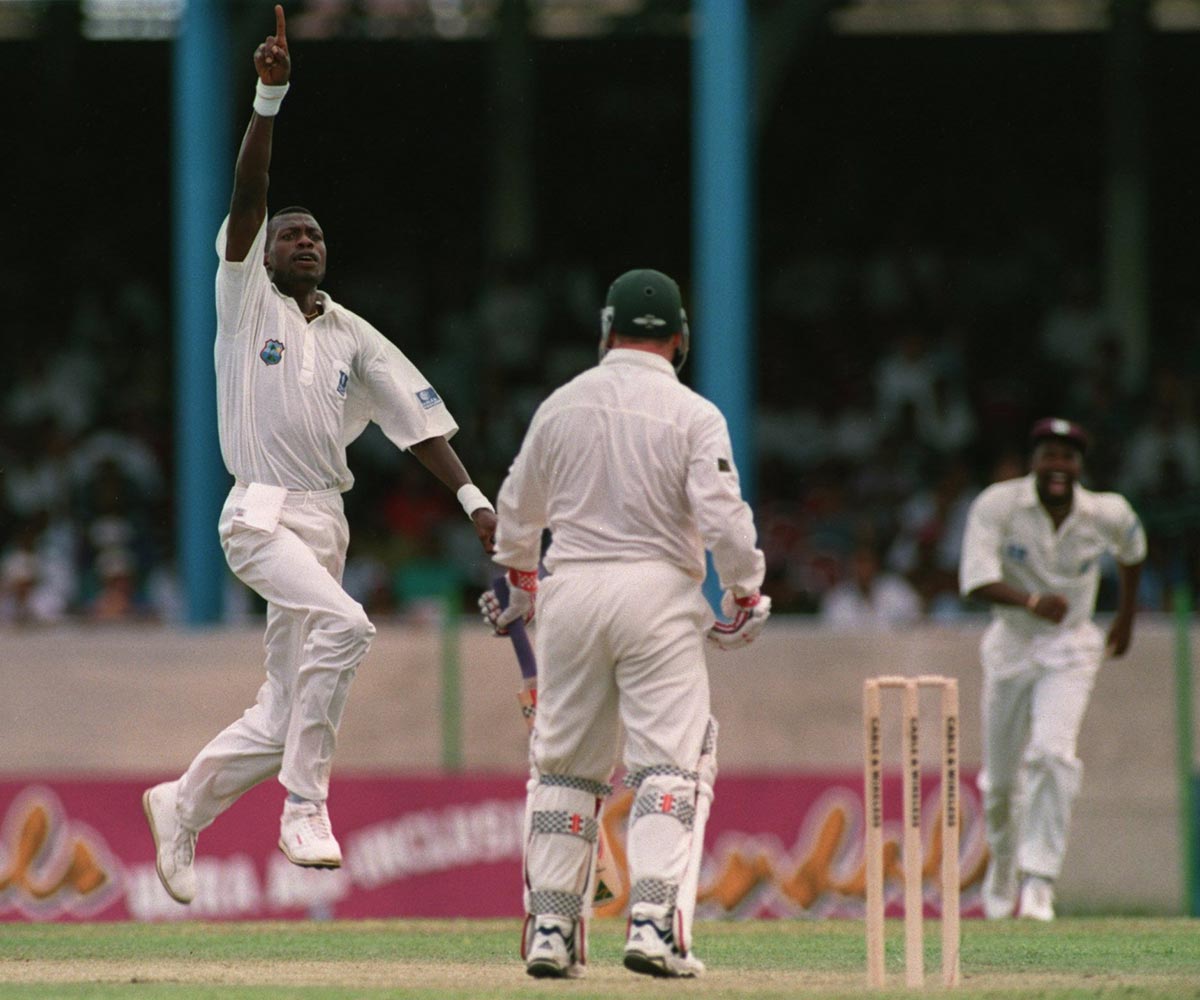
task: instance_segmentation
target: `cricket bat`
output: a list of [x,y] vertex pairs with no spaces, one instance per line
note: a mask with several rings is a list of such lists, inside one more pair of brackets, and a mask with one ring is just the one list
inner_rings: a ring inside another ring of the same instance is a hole
[[[511,640],[521,673],[523,683],[518,693],[518,699],[523,717],[529,730],[533,728],[536,712],[537,688],[537,665],[535,655],[523,620],[517,619],[508,626],[508,635]],[[507,608],[510,597],[509,585],[505,576],[500,575],[493,580],[493,590],[502,608]]]
[[[518,692],[518,701],[528,729],[532,731],[536,717],[537,695],[537,664],[535,655],[523,620],[518,619],[508,626],[508,635],[512,642],[522,677],[522,686]],[[613,862],[604,825],[599,823],[595,886],[592,905],[598,905],[612,900],[624,893],[625,876]],[[500,575],[492,581],[493,590],[502,608],[507,607],[510,596],[509,586],[505,575]]]

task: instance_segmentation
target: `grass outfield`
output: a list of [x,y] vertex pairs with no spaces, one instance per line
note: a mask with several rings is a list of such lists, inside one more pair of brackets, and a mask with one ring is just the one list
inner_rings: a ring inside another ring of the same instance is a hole
[[[697,981],[669,983],[633,975],[620,966],[623,923],[599,920],[592,933],[588,976],[580,981],[536,981],[526,977],[515,953],[519,929],[517,921],[395,921],[300,923],[58,924],[0,924],[0,998],[228,1000],[338,1000],[527,998],[556,993],[578,1000],[660,996],[664,990],[705,998],[911,997],[902,987],[902,925],[889,920],[887,951],[889,989],[870,993],[865,986],[863,926],[853,921],[702,922],[697,929],[697,953],[709,964],[709,973]],[[1200,998],[1200,920],[1080,917],[1049,923],[964,921],[961,960],[964,985],[954,995],[964,998]],[[928,989],[940,990],[938,923],[926,928]]]

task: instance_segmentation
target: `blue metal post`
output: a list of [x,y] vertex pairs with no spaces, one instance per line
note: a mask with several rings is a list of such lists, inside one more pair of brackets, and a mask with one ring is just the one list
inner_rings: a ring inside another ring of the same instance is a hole
[[212,623],[221,618],[223,586],[227,572],[217,536],[216,523],[229,481],[220,456],[217,432],[214,360],[215,312],[213,284],[216,262],[213,246],[216,230],[227,209],[232,165],[229,120],[226,13],[223,0],[188,0],[173,53],[172,197],[173,201],[173,280],[175,307],[175,402],[177,522],[176,531],[177,558],[188,624]]
[[[749,17],[745,0],[696,0],[692,79],[693,111],[693,257],[692,323],[698,391],[718,405],[728,423],[744,496],[752,502],[755,492],[755,456],[753,434],[754,339],[752,335],[752,115]],[[704,591],[712,603],[720,594],[711,567]]]

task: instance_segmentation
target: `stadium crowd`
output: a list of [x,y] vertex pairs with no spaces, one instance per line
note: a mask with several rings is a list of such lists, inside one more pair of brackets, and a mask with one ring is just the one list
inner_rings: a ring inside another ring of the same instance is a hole
[[[1176,583],[1196,584],[1200,538],[1200,427],[1196,420],[1198,360],[1157,336],[1143,375],[1126,363],[1123,341],[1104,314],[1093,269],[1081,264],[1042,274],[1028,259],[998,258],[985,265],[941,249],[892,240],[853,260],[802,253],[766,273],[760,291],[756,455],[756,509],[776,610],[810,614],[838,628],[888,628],[923,620],[948,621],[972,611],[957,596],[956,571],[967,508],[984,484],[1023,473],[1027,427],[1035,417],[1054,413],[1080,420],[1093,434],[1085,483],[1128,494],[1146,522],[1152,548],[1140,596],[1144,608],[1166,608]],[[174,567],[170,334],[166,295],[152,280],[124,274],[119,280],[97,281],[62,306],[60,333],[51,339],[23,329],[24,363],[0,376],[3,436],[0,442],[0,617],[3,623],[176,619],[182,607]],[[439,307],[403,284],[386,289],[366,274],[330,282],[336,296],[370,311],[442,392],[463,429],[455,444],[485,490],[494,495],[533,409],[550,389],[595,361],[596,311],[606,276],[578,267],[513,265],[489,276],[476,300],[450,294]],[[346,500],[356,525],[346,585],[373,613],[420,610],[450,587],[467,607],[486,578],[473,533],[451,497],[372,428],[350,450],[357,484]],[[13,316],[35,316],[38,286],[14,281],[8,291]],[[231,581],[228,617],[255,612],[247,593]],[[1200,327],[1200,316],[1188,316],[1179,330]],[[418,342],[403,330],[433,330]]]

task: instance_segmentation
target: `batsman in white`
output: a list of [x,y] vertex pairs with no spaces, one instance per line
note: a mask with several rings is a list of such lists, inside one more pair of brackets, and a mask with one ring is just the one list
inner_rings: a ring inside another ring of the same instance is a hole
[[341,495],[353,485],[344,450],[373,419],[398,447],[409,450],[458,496],[486,551],[492,551],[496,516],[446,440],[458,429],[439,396],[410,361],[377,330],[319,289],[326,271],[326,245],[317,220],[306,209],[288,208],[267,218],[268,173],[275,119],[292,75],[283,10],[275,6],[276,30],[253,54],[259,79],[252,116],[238,155],[230,211],[218,234],[216,362],[220,443],[225,464],[236,480],[219,518],[219,537],[232,571],[267,601],[266,679],[253,706],[202,749],[180,779],[149,788],[142,801],[157,849],[157,872],[169,895],[184,904],[197,892],[193,859],[197,835],[249,788],[275,775],[287,791],[278,845],[291,862],[305,867],[337,868],[342,856],[325,807],[336,738],[351,681],[376,632],[363,609],[340,586],[349,536]]
[[[1080,425],[1064,419],[1046,418],[1033,425],[1031,472],[1028,476],[991,485],[975,499],[969,514],[960,567],[960,589],[964,595],[993,604],[993,619],[981,642],[982,670],[983,766],[978,780],[983,794],[990,859],[983,890],[986,917],[1000,919],[1012,916],[1016,907],[1021,917],[1046,921],[1054,919],[1053,885],[1061,870],[1072,808],[1080,786],[1083,766],[1076,756],[1077,736],[1103,656],[1123,656],[1131,643],[1141,566],[1147,552],[1141,521],[1125,498],[1115,493],[1090,491],[1078,484],[1088,437]],[[1119,571],[1119,607],[1106,636],[1093,621],[1102,556],[1114,555]]]
[[[586,962],[586,924],[593,890],[598,813],[617,759],[619,723],[624,725],[626,784],[636,790],[627,836],[631,912],[623,963],[634,972],[662,976],[695,976],[705,968],[690,949],[704,830],[716,774],[716,722],[711,718],[704,636],[725,648],[744,646],[758,636],[770,612],[770,600],[759,592],[765,569],[750,509],[742,499],[727,426],[718,409],[677,380],[688,349],[688,327],[677,283],[655,270],[634,270],[612,283],[602,315],[601,362],[556,391],[539,407],[499,494],[496,562],[506,568],[511,594],[507,610],[485,600],[489,618],[498,629],[534,614],[543,527],[552,531],[538,606],[536,645],[540,687],[526,813],[522,957],[534,977],[579,977]],[[723,607],[731,621],[716,623],[700,591],[708,548],[725,591]]]

